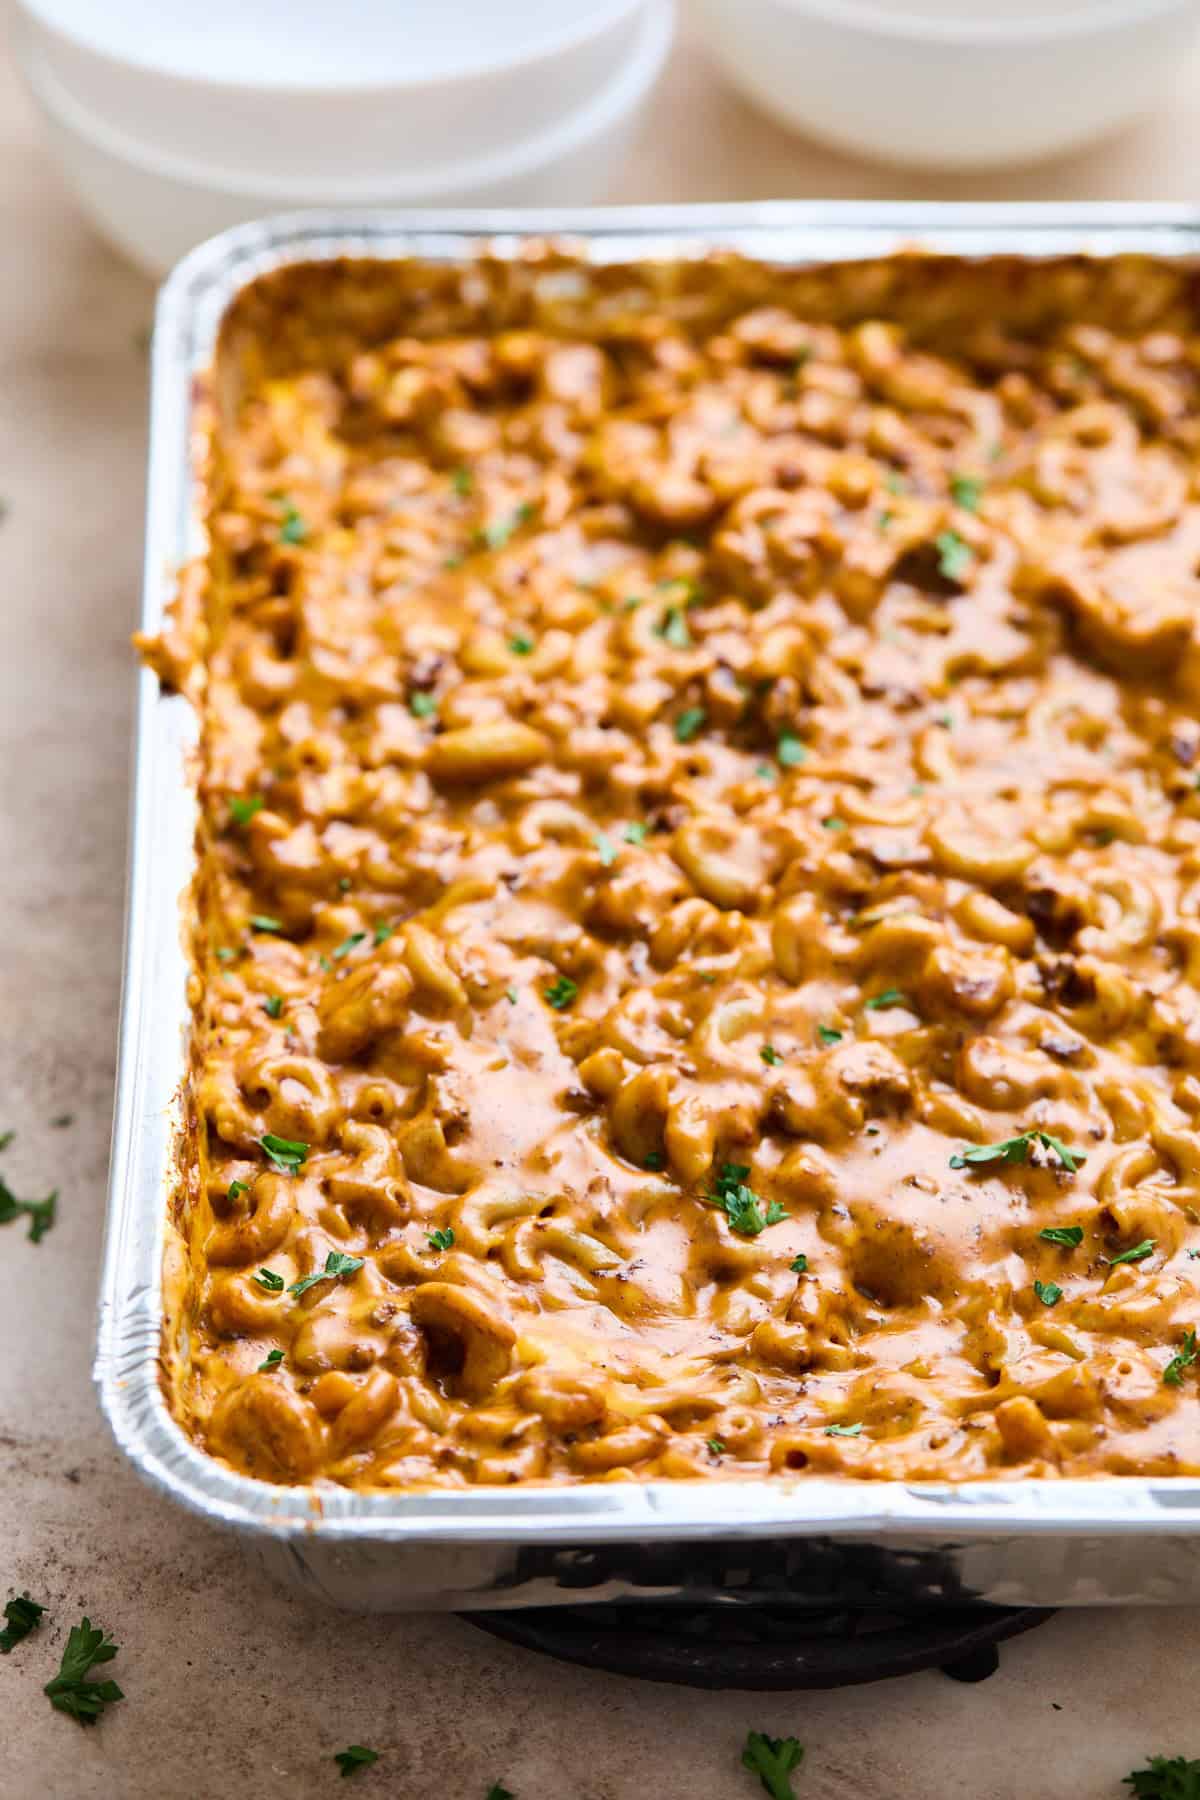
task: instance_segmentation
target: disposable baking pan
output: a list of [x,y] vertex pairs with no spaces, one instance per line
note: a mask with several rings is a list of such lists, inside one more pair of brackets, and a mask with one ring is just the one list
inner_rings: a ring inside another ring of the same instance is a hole
[[[168,1200],[179,1158],[188,1024],[180,904],[191,874],[195,813],[187,766],[196,726],[187,700],[161,694],[154,675],[139,673],[122,1024],[95,1380],[116,1439],[142,1477],[192,1511],[244,1535],[272,1567],[305,1589],[351,1608],[499,1607],[632,1597],[717,1596],[732,1603],[783,1595],[815,1602],[894,1599],[1049,1606],[1200,1600],[1200,1482],[1189,1479],[1094,1478],[939,1485],[781,1477],[736,1482],[638,1482],[404,1493],[273,1486],[238,1475],[197,1448],[169,1413],[159,1381]],[[181,564],[204,550],[195,395],[213,357],[223,314],[245,285],[282,266],[341,258],[463,260],[481,252],[516,257],[526,237],[570,238],[586,260],[617,262],[691,258],[722,247],[781,265],[863,260],[915,245],[955,256],[1106,257],[1128,253],[1193,260],[1200,254],[1200,213],[1178,207],[775,204],[543,213],[292,215],[241,226],[201,246],[177,267],[159,296],[154,340],[143,629],[158,630]]]

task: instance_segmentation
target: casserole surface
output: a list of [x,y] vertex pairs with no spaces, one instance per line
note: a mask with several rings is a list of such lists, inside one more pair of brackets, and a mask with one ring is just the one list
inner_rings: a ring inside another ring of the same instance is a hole
[[170,1389],[177,1412],[218,1457],[267,1480],[401,1488],[800,1472],[914,1480],[1195,1472],[1195,1026],[1191,970],[1197,830],[1192,473],[1197,355],[1190,270],[1140,258],[1046,266],[901,258],[798,272],[735,258],[597,271],[544,251],[515,263],[301,266],[246,290],[228,322],[214,389],[208,579],[196,588],[203,628],[182,650],[202,713],[194,1037],[195,1155],[176,1196]]

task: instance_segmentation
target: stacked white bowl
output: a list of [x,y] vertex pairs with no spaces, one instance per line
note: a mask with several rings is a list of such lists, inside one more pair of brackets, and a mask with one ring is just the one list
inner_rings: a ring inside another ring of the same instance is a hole
[[64,173],[98,228],[137,261],[158,274],[206,236],[265,213],[309,207],[577,204],[601,198],[612,169],[663,67],[674,28],[674,0],[388,0],[106,0],[17,0],[17,45],[22,67]]

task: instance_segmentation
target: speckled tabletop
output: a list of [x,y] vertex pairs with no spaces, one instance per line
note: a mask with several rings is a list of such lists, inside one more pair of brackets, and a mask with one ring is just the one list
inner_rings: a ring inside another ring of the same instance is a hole
[[[332,1753],[355,1740],[382,1752],[349,1792],[414,1800],[481,1800],[496,1780],[525,1800],[746,1800],[760,1789],[737,1765],[747,1729],[797,1735],[808,1748],[796,1800],[1117,1800],[1123,1775],[1149,1751],[1200,1753],[1191,1670],[1200,1654],[1200,1615],[1193,1611],[1065,1614],[1007,1648],[999,1674],[974,1688],[932,1674],[833,1695],[704,1695],[567,1669],[494,1642],[453,1617],[349,1617],[296,1600],[249,1568],[235,1542],[173,1509],[128,1472],[99,1419],[89,1380],[113,1075],[125,851],[132,667],[126,640],[135,620],[141,547],[148,284],[95,239],[58,184],[16,80],[0,66],[0,234],[9,247],[0,295],[0,605],[0,828],[3,832],[0,955],[0,1128],[17,1132],[2,1168],[19,1193],[60,1189],[59,1224],[35,1247],[18,1225],[0,1232],[0,1599],[24,1588],[49,1608],[43,1628],[0,1663],[0,1797],[16,1800],[102,1795],[118,1800],[286,1800],[343,1792]],[[1102,151],[1004,181],[935,183],[867,169],[813,149],[758,120],[718,82],[685,40],[612,196],[618,199],[743,198],[810,194],[1196,197],[1198,69],[1182,70],[1174,106]],[[42,1694],[70,1625],[87,1611],[121,1646],[111,1670],[127,1696],[90,1732],[50,1708]]]

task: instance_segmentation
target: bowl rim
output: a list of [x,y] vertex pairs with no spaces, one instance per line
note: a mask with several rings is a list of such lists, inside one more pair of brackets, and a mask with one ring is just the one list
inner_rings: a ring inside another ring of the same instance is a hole
[[1177,14],[1183,16],[1190,12],[1200,24],[1200,7],[1195,0],[1084,0],[1070,11],[1044,12],[1017,19],[972,17],[959,14],[934,15],[887,9],[870,0],[772,0],[776,7],[831,25],[874,34],[901,43],[932,43],[951,47],[985,45],[1037,45],[1091,36]]
[[126,54],[104,44],[83,22],[83,29],[67,28],[43,0],[15,0],[15,9],[30,24],[73,52],[82,51],[114,71],[194,89],[243,94],[257,90],[272,97],[376,95],[451,88],[457,84],[503,75],[568,54],[644,10],[648,0],[605,0],[601,10],[586,20],[558,26],[536,41],[512,53],[466,61],[452,69],[423,74],[399,71],[374,79],[367,75],[333,82],[295,78],[273,81],[260,65],[243,76],[198,74],[137,53]]
[[35,102],[52,124],[95,150],[151,175],[188,187],[215,190],[235,197],[279,203],[281,207],[447,205],[459,189],[528,174],[600,138],[639,106],[660,78],[676,28],[676,0],[640,0],[643,13],[633,45],[622,68],[582,107],[550,128],[518,143],[454,165],[446,164],[408,183],[385,186],[374,182],[302,183],[293,186],[277,177],[252,178],[244,171],[165,153],[131,136],[83,106],[29,50],[21,59],[22,74]]

